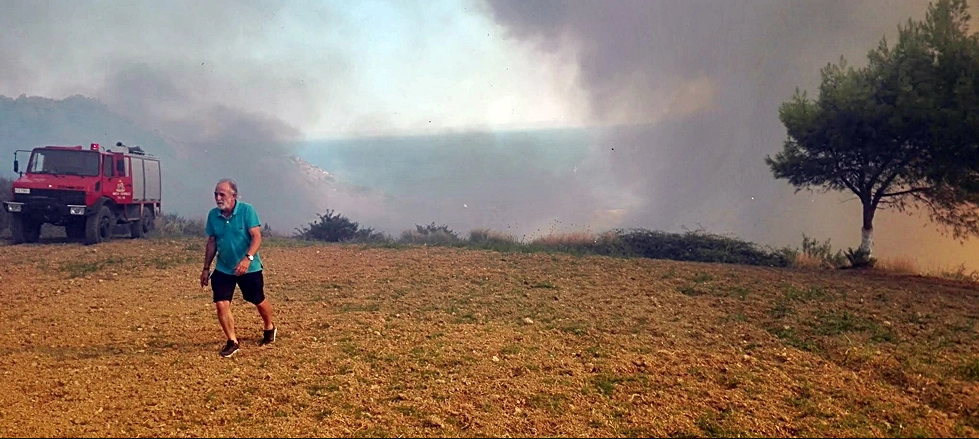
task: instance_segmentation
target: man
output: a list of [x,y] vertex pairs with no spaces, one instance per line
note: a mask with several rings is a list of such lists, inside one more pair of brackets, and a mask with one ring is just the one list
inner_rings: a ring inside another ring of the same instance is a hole
[[[200,278],[202,288],[211,285],[219,322],[227,338],[226,346],[219,352],[222,357],[232,357],[240,348],[231,311],[231,302],[236,284],[240,289],[244,300],[255,305],[264,323],[263,338],[259,345],[266,345],[275,341],[277,330],[272,321],[270,304],[264,295],[264,283],[261,258],[258,253],[262,240],[259,217],[252,205],[239,201],[237,184],[232,179],[221,179],[217,184],[214,191],[216,206],[210,210],[206,222],[206,233],[208,237],[205,253],[204,265]],[[216,254],[217,263],[212,274],[209,269]]]

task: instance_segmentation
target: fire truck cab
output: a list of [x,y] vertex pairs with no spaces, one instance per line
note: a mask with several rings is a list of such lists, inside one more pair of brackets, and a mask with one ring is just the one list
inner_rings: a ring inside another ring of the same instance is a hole
[[[94,142],[88,146],[42,146],[29,150],[17,150],[14,155],[14,171],[21,176],[13,182],[11,201],[5,202],[3,208],[10,213],[12,238],[15,244],[38,242],[42,224],[63,226],[69,239],[83,240],[87,244],[96,244],[112,239],[118,226],[127,225],[131,238],[143,238],[154,228],[155,220],[161,216],[162,186],[160,159],[146,153],[138,146],[130,147],[118,142],[114,148],[107,149]],[[21,171],[16,153],[30,153],[26,167]]]

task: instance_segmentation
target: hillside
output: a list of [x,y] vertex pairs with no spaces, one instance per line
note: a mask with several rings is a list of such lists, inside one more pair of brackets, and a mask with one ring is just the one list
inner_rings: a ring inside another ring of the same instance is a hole
[[236,294],[234,310],[243,349],[230,360],[216,355],[224,342],[209,297],[196,280],[204,247],[201,239],[154,239],[143,241],[120,240],[97,246],[62,243],[2,247],[0,285],[6,328],[0,342],[0,430],[6,436],[408,436],[874,436],[979,436],[979,356],[976,351],[979,293],[975,284],[858,270],[812,271],[670,261],[482,251],[432,247],[400,249],[274,241],[264,247],[267,289],[281,333],[275,345],[259,348],[259,316]]

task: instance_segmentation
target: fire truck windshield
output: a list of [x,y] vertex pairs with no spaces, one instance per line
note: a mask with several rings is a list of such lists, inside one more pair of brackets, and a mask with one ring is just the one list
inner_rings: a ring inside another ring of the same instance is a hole
[[35,174],[50,174],[92,176],[98,176],[100,169],[100,154],[95,151],[72,150],[38,149],[32,154],[27,172]]

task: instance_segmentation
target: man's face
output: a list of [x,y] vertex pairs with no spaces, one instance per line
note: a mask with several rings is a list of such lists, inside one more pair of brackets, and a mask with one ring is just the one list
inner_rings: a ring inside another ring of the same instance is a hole
[[218,208],[224,210],[228,209],[234,206],[235,195],[228,183],[221,183],[216,186],[214,193],[215,201]]

